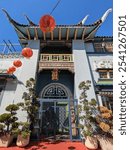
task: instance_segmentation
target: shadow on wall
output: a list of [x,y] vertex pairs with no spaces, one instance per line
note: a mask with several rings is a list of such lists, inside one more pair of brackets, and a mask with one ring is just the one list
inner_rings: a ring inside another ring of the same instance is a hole
[[17,87],[18,81],[16,80],[12,80],[7,82],[5,87],[5,91],[15,91]]

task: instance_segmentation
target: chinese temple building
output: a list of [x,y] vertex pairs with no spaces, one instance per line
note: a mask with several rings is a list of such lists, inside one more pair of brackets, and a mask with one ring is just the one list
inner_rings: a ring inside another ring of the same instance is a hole
[[[19,42],[22,48],[29,47],[33,50],[33,56],[29,59],[24,58],[21,54],[17,52],[3,53],[0,54],[0,114],[4,112],[5,108],[8,104],[22,102],[22,96],[26,89],[25,85],[27,80],[30,78],[34,78],[36,81],[36,92],[38,96],[40,103],[40,107],[37,116],[37,124],[34,126],[38,134],[48,136],[52,135],[51,130],[47,126],[47,115],[46,111],[51,108],[53,111],[53,117],[57,119],[57,125],[56,134],[62,139],[69,139],[73,140],[80,139],[80,134],[79,130],[78,125],[73,119],[78,120],[77,115],[77,108],[78,102],[80,95],[80,91],[78,87],[80,82],[88,80],[91,81],[91,87],[88,93],[88,100],[93,98],[97,100],[98,105],[108,106],[107,107],[112,110],[113,108],[113,37],[100,36],[96,36],[96,32],[105,20],[110,11],[111,10],[106,11],[104,15],[98,20],[94,23],[89,25],[85,25],[81,22],[76,25],[56,25],[55,29],[52,32],[44,33],[40,30],[39,26],[34,24],[33,22],[28,19],[30,25],[25,25],[18,23],[11,18],[8,13],[4,10],[5,14],[6,14],[9,21],[13,26],[18,36]],[[7,68],[11,65],[16,58],[19,58],[22,62],[22,66],[14,72],[14,74],[10,75],[6,73]],[[18,115],[23,121],[26,117],[26,114],[19,112]]]

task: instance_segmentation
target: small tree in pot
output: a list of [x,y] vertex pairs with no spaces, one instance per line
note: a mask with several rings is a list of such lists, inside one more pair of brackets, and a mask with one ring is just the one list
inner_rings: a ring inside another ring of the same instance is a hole
[[87,91],[90,89],[91,83],[90,81],[84,81],[79,84],[79,89],[82,91],[80,97],[80,105],[78,107],[80,122],[79,126],[81,129],[81,133],[83,137],[84,139],[85,137],[85,143],[86,147],[87,147],[91,149],[97,149],[98,147],[98,143],[96,137],[95,139],[96,132],[96,128],[95,124],[96,120],[95,115],[97,113],[96,106],[96,102],[93,98],[91,101],[88,101],[87,96]]
[[[38,110],[40,106],[39,102],[36,95],[35,88],[35,80],[32,78],[30,78],[30,79],[26,81],[26,87],[28,92],[24,92],[23,95],[22,99],[24,99],[24,100],[23,104],[22,102],[18,103],[18,107],[19,105],[22,109],[22,110],[27,112],[27,122],[25,122],[29,125],[28,130],[30,134],[31,133],[32,132],[34,128],[34,124],[36,121],[36,117]],[[25,138],[23,138],[24,142],[25,140]],[[29,133],[29,137],[30,135]],[[20,139],[22,140],[22,138]],[[21,135],[20,136],[21,138]]]
[[20,147],[24,147],[28,145],[30,140],[30,132],[31,134],[30,127],[30,123],[26,122],[19,122],[19,126],[17,130],[18,137],[17,138],[16,145]]
[[103,137],[108,138],[106,137],[112,136],[112,127],[113,123],[112,116],[112,111],[107,108],[103,106],[98,107],[95,99],[88,100],[87,97],[87,93],[91,86],[91,82],[89,81],[84,81],[80,83],[79,88],[82,91],[80,97],[79,113],[80,123],[80,127],[82,132],[82,136],[86,138],[85,144],[88,148],[93,149],[97,149],[98,147],[97,137]]
[[11,143],[13,139],[14,135],[14,131],[17,129],[18,125],[18,123],[16,121],[19,119],[14,115],[16,115],[16,111],[19,109],[18,105],[14,104],[10,104],[10,105],[6,107],[6,111],[10,112],[8,113],[4,113],[0,115],[0,124],[1,122],[0,127],[0,147],[8,147]]

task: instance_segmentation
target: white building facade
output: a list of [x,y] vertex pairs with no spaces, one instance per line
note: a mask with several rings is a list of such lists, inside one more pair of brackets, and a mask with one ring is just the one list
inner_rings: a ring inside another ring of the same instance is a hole
[[[36,81],[36,91],[41,105],[40,106],[37,119],[37,123],[35,127],[39,134],[44,135],[47,137],[53,134],[53,129],[51,126],[47,126],[47,110],[52,109],[57,119],[57,126],[56,133],[60,138],[65,139],[80,139],[80,134],[78,126],[77,106],[79,100],[80,92],[78,87],[80,82],[88,80],[91,81],[91,87],[88,93],[88,100],[93,98],[97,100],[98,105],[103,105],[107,107],[112,110],[113,108],[113,59],[112,55],[113,49],[113,37],[99,37],[95,36],[98,29],[103,22],[108,12],[104,14],[104,16],[93,24],[89,25],[84,25],[80,24],[76,25],[57,25],[52,33],[44,33],[40,30],[39,26],[30,24],[28,25],[22,25],[16,22],[5,12],[10,22],[13,26],[18,36],[22,48],[26,47],[30,47],[33,51],[33,56],[29,59],[23,58],[20,53],[1,53],[0,56],[0,114],[4,112],[7,105],[14,103],[23,102],[22,95],[26,90],[25,86],[26,82],[29,78],[34,78]],[[20,59],[23,64],[13,75],[8,75],[6,72],[7,68],[11,66],[16,59]],[[21,120],[26,120],[26,113],[19,111],[18,115]],[[57,76],[57,80],[53,80],[52,75],[56,70]]]

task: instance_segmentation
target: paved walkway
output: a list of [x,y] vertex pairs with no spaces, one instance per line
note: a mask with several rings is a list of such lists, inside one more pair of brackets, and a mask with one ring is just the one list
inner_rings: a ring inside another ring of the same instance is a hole
[[0,148],[0,150],[88,150],[81,142],[77,142],[63,141],[50,142],[46,142],[40,141],[42,142],[32,142],[25,148],[19,148],[14,144],[7,148]]

